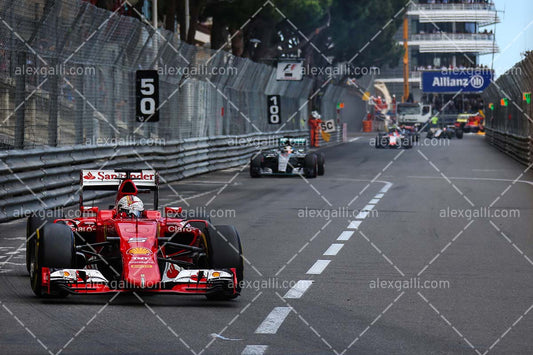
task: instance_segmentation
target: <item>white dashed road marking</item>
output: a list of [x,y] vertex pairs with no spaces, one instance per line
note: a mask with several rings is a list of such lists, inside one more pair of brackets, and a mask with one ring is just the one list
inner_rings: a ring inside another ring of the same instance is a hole
[[323,272],[330,262],[330,260],[317,260],[313,266],[305,273],[308,274],[315,274],[317,275],[322,273]]
[[348,241],[354,233],[354,231],[343,231],[337,239],[337,241]]
[[385,193],[389,190],[392,185],[392,183],[387,183],[380,191],[380,193]]
[[344,244],[333,243],[326,251],[325,251],[323,255],[330,256],[335,256],[340,251]]
[[357,229],[362,222],[363,221],[352,221],[348,227],[350,229]]
[[288,290],[286,294],[282,297],[284,298],[288,298],[295,299],[301,298],[303,295],[313,283],[313,280],[299,280],[292,288]]
[[275,307],[255,331],[256,334],[275,334],[285,319],[291,311],[291,307]]
[[[360,211],[356,217],[356,219],[364,219],[368,216],[369,212],[367,211],[361,211],[361,213]],[[352,222],[353,223],[356,221]]]
[[[275,307],[254,332],[257,334],[276,334],[278,330],[291,311],[292,307]],[[393,184],[389,182],[385,182],[385,186],[380,191],[380,193],[376,194],[355,218],[357,219],[349,222],[348,229],[358,229],[363,219],[365,219],[375,206],[389,189]],[[292,287],[287,291],[283,298],[292,299],[300,299],[313,283],[313,280],[300,280]],[[319,275],[324,271],[332,260],[323,260],[319,259],[310,267],[306,274]],[[264,354],[268,347],[267,345],[247,345],[241,354],[242,355]],[[336,256],[345,244],[339,243],[332,243],[323,254],[325,256]],[[348,230],[343,232],[338,236],[337,241],[348,241],[355,232]],[[357,137],[350,140],[351,143],[361,137]],[[367,328],[361,335],[366,332]]]
[[242,355],[260,355],[264,354],[268,347],[267,345],[247,345],[241,354]]

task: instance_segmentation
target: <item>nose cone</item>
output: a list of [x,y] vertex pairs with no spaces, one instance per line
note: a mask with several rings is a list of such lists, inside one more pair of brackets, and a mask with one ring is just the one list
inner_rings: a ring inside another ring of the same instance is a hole
[[141,221],[129,222],[116,222],[116,229],[120,236],[121,240],[121,251],[123,263],[123,278],[128,288],[151,288],[158,287],[161,279],[159,267],[157,261],[157,235],[158,227],[156,222],[150,221]]

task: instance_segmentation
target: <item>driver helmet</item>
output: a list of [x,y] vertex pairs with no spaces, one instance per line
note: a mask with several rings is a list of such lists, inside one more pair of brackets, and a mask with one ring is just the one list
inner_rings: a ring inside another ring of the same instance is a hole
[[312,111],[311,116],[315,119],[320,119],[321,117],[321,115],[316,111]]
[[141,199],[136,196],[132,195],[126,195],[119,200],[117,204],[117,210],[119,213],[124,212],[131,217],[135,216],[135,217],[139,218],[144,210],[144,205]]
[[287,144],[284,148],[283,146],[282,152],[285,153],[289,153],[287,154],[293,153],[293,149],[292,146],[288,145]]

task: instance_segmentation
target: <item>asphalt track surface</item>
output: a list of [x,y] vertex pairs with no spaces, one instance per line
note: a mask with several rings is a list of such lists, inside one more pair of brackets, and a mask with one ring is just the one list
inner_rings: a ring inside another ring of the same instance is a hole
[[[464,139],[449,141],[449,145],[415,147],[411,150],[376,150],[369,144],[370,136],[362,136],[351,142],[324,149],[327,175],[306,181],[300,177],[250,179],[247,169],[236,168],[184,180],[162,188],[162,204],[179,205],[190,209],[204,206],[226,217],[213,217],[214,224],[234,224],[240,233],[246,260],[244,289],[240,298],[227,302],[214,302],[189,296],[112,294],[103,296],[72,296],[61,300],[39,299],[32,294],[24,264],[25,221],[20,220],[0,225],[0,352],[4,354],[74,353],[273,354],[316,354],[337,353],[356,354],[533,354],[533,173],[485,143],[482,136],[466,135]],[[499,216],[476,216],[490,206]],[[187,199],[178,203],[174,190]],[[417,284],[432,281],[423,288]]]

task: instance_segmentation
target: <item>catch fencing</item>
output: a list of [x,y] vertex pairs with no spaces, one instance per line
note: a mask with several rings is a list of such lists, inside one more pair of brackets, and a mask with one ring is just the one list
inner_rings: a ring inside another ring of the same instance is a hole
[[[525,101],[524,93],[533,92],[533,53],[530,52],[525,58],[511,69],[502,75],[484,91],[483,96],[486,108],[491,103],[494,109],[486,109],[485,123],[487,140],[490,144],[526,165],[533,163],[533,103]],[[503,105],[502,99],[506,99],[507,105]]]
[[[174,33],[160,29],[156,31],[148,24],[137,19],[101,9],[79,0],[2,0],[0,7],[0,126],[0,149],[26,149],[44,146],[65,146],[117,139],[136,142],[144,138],[172,141],[189,138],[269,132],[279,130],[307,130],[307,120],[310,109],[307,101],[316,85],[315,79],[307,77],[300,81],[277,81],[274,67],[231,55],[227,50],[217,51],[184,43]],[[159,122],[141,123],[135,121],[135,72],[139,69],[157,69],[159,73],[159,89],[160,95]],[[281,126],[267,123],[267,95],[281,95]],[[330,111],[339,99],[330,95],[322,99],[321,106]]]

